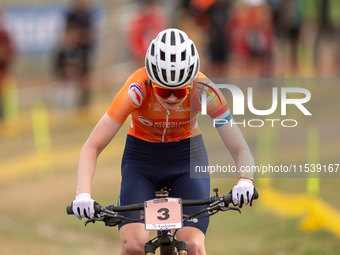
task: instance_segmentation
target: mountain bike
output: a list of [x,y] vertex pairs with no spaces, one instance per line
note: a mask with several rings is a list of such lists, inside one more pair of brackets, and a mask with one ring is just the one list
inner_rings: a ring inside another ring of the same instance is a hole
[[[183,223],[190,220],[195,220],[204,217],[209,217],[220,211],[227,211],[234,210],[242,213],[239,207],[228,206],[232,201],[232,197],[230,193],[219,197],[217,187],[213,191],[217,194],[206,199],[196,200],[183,200],[176,198],[169,197],[169,190],[165,189],[160,191],[155,192],[155,199],[150,200],[136,204],[117,206],[112,205],[104,206],[95,203],[95,217],[85,221],[85,226],[89,223],[94,223],[97,221],[103,221],[106,226],[116,226],[121,223],[128,222],[144,222],[146,230],[157,230],[157,236],[146,243],[144,247],[145,255],[154,255],[157,248],[160,248],[160,255],[186,255],[188,250],[188,246],[186,242],[176,240],[175,237],[177,230],[183,227]],[[118,212],[139,211],[144,210],[145,219],[131,219],[118,214]],[[182,207],[191,206],[201,206],[206,205],[203,209],[191,215],[184,215],[182,212]],[[67,206],[67,214],[73,214],[72,206]],[[255,189],[253,199],[258,199],[258,194]],[[208,214],[202,215],[208,212]]]

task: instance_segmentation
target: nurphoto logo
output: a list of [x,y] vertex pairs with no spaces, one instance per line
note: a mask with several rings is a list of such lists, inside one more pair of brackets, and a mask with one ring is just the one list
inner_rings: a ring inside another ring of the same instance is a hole
[[[311,99],[311,95],[310,91],[304,88],[292,87],[281,87],[281,97],[279,97],[277,87],[272,87],[272,104],[269,109],[261,110],[255,108],[253,104],[253,87],[247,87],[247,102],[248,110],[253,114],[259,116],[266,116],[275,112],[279,105],[279,100],[280,98],[280,104],[281,116],[287,116],[287,105],[294,105],[306,116],[310,116],[312,115],[303,104],[307,103]],[[232,118],[230,121],[223,119],[214,119],[213,122],[214,127],[225,124],[229,122],[231,126],[237,124],[242,124],[245,128],[246,124],[250,127],[262,127],[265,123],[269,123],[273,128],[276,122],[280,122],[282,127],[295,127],[299,123],[294,119],[264,119],[266,120],[258,119],[251,119],[246,122],[245,118],[242,122],[234,122]],[[227,89],[232,93],[233,102],[232,115],[245,115],[245,97],[241,89],[234,85],[228,84],[215,84],[215,88],[222,89]],[[207,115],[207,93],[211,98],[213,95],[204,91],[201,100],[201,115]],[[287,98],[288,93],[301,94],[305,96],[301,98]]]

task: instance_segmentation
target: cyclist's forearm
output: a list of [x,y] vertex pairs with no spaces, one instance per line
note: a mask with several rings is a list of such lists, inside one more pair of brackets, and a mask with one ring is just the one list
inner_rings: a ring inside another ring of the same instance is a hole
[[77,172],[77,189],[76,194],[85,193],[90,193],[91,189],[91,184],[96,168],[97,158],[101,152],[109,143],[118,131],[121,125],[110,118],[106,112],[94,129],[81,151],[79,156]]
[[77,171],[77,186],[76,195],[83,193],[87,193],[91,194],[91,183],[95,172],[98,154],[97,150],[87,147],[84,146],[79,156]]
[[255,164],[254,159],[249,149],[243,149],[245,150],[240,150],[236,156],[234,158],[237,170],[237,175],[239,176],[242,172],[247,173],[247,176],[250,177],[254,177],[253,168],[253,167]]
[[247,177],[253,177],[252,166],[254,166],[254,160],[249,148],[241,132],[237,126],[231,126],[226,124],[222,126],[217,128],[221,137],[233,158],[235,162],[237,169],[237,177],[246,170],[251,174]]

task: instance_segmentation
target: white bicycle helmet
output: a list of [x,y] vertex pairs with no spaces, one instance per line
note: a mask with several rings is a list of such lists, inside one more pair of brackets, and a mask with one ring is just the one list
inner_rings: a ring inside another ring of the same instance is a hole
[[199,70],[199,56],[195,46],[192,40],[190,40],[186,33],[178,29],[170,28],[172,29],[167,29],[159,33],[157,37],[152,41],[147,51],[145,59],[145,64],[148,76],[155,83],[166,88],[179,88],[187,85],[194,80]]

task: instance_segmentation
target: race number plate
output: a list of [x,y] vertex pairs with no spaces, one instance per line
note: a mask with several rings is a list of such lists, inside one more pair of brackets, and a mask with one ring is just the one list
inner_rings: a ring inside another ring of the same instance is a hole
[[145,230],[162,230],[175,229],[179,229],[183,227],[182,216],[182,204],[180,198],[161,198],[145,201],[144,205],[145,213]]

